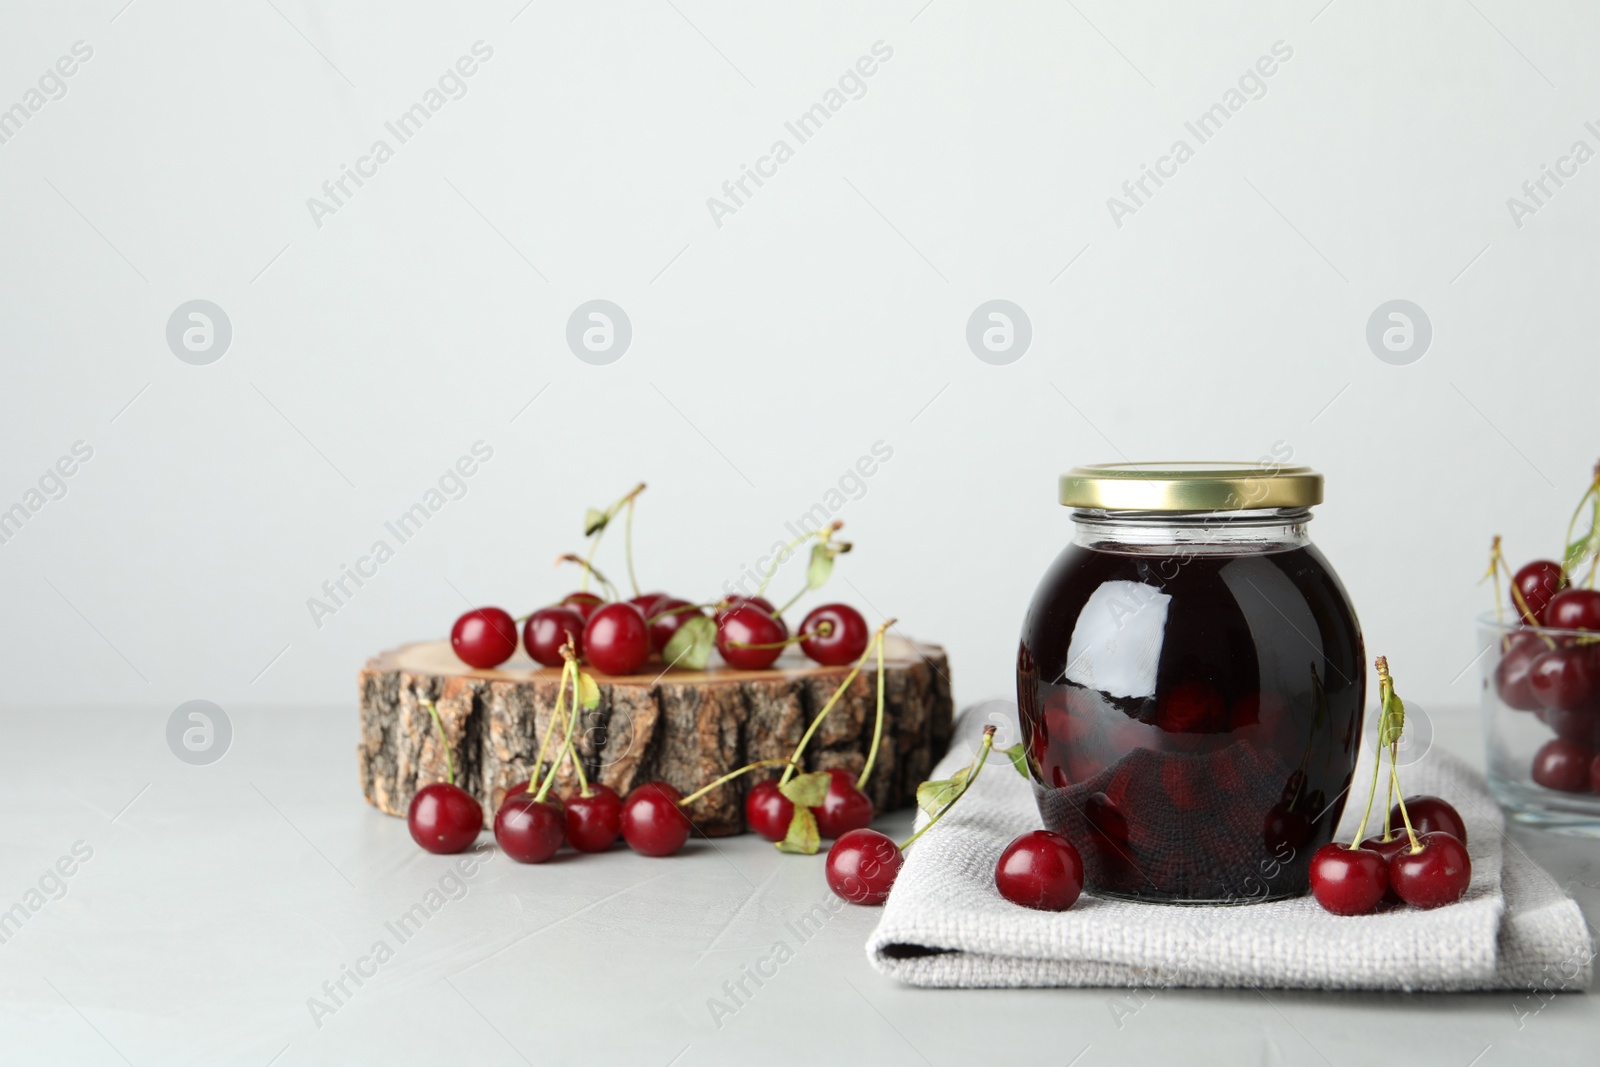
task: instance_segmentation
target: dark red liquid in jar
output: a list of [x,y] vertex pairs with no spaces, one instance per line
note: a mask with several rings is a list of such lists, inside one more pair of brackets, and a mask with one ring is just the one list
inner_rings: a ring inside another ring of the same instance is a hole
[[1365,682],[1364,651],[1358,622],[1341,584],[1314,546],[1177,548],[1069,545],[1041,582],[1024,624],[1018,659],[1018,704],[1044,826],[1073,840],[1083,858],[1086,888],[1093,893],[1155,902],[1244,903],[1304,894],[1311,855],[1330,840],[1344,805],[1359,742]]

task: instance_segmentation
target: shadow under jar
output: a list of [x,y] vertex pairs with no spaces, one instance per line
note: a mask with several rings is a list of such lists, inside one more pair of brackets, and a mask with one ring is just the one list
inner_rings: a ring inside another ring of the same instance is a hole
[[1061,503],[1074,509],[1075,536],[1042,579],[1025,619],[1018,655],[1018,706],[1043,825],[1070,838],[1082,852],[1087,890],[1105,896],[1160,903],[1246,903],[1304,895],[1312,853],[1331,839],[1344,805],[1359,745],[1365,684],[1364,647],[1356,615],[1338,578],[1306,535],[1311,507],[1322,500],[1322,477],[1306,467],[1175,463],[1079,466],[1061,478]]

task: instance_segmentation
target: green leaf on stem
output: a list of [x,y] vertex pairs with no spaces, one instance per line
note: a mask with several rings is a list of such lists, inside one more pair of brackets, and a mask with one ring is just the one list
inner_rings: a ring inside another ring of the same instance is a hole
[[1011,747],[1001,750],[1010,760],[1017,772],[1026,780],[1031,780],[1026,746],[1019,742]]
[[600,690],[594,679],[586,672],[579,670],[577,674],[578,688],[578,701],[585,710],[594,710],[600,702]]
[[970,768],[962,768],[948,779],[925,781],[917,786],[916,797],[919,808],[931,816],[935,815],[952,801],[961,790],[967,779]]
[[774,844],[780,852],[797,854],[814,855],[820,850],[820,835],[815,818],[809,807],[797,804],[785,839]]
[[1392,746],[1400,740],[1404,726],[1404,703],[1391,689],[1385,694],[1380,714],[1379,745],[1386,748]]
[[834,554],[826,543],[820,542],[812,547],[807,573],[807,587],[812,590],[819,589],[826,583],[832,572],[834,560]]
[[813,808],[822,806],[826,798],[831,779],[827,771],[798,774],[779,787],[780,793],[794,804],[797,808]]
[[609,521],[609,516],[606,512],[590,507],[586,512],[584,528],[584,536],[588,537],[605,527]]
[[716,625],[713,619],[699,615],[693,615],[673,634],[663,650],[663,655],[668,664],[694,670],[704,669],[715,645]]

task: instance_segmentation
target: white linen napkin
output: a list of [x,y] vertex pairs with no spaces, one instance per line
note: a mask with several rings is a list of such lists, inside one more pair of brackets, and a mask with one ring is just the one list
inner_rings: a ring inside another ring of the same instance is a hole
[[[961,802],[910,849],[866,951],[880,972],[912,985],[938,987],[1110,986],[1115,987],[1239,987],[1437,991],[1500,989],[1581,990],[1590,984],[1594,952],[1586,923],[1576,903],[1515,846],[1504,852],[1503,820],[1480,775],[1450,754],[1437,749],[1402,771],[1406,792],[1441,795],[1459,810],[1467,825],[1473,872],[1467,895],[1453,905],[1427,911],[1404,907],[1366,917],[1339,917],[1324,911],[1311,897],[1234,906],[1154,905],[1084,896],[1067,912],[1047,913],[1011,904],[999,895],[992,878],[996,860],[1010,839],[1042,825],[1031,787],[996,753]],[[985,723],[1008,721],[1015,737],[1015,707],[993,702],[961,715],[948,753],[929,777],[945,778],[971,760]],[[1336,840],[1348,841],[1361,814],[1372,765],[1363,753]]]

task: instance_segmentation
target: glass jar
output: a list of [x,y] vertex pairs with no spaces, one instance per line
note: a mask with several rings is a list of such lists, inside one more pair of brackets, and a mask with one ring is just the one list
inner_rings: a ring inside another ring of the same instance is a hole
[[1018,656],[1018,706],[1043,825],[1073,840],[1083,858],[1086,889],[1103,896],[1162,903],[1244,903],[1305,894],[1311,854],[1330,840],[1342,812],[1359,745],[1365,684],[1364,646],[1357,618],[1339,579],[1306,535],[1311,507],[1322,500],[1322,477],[1306,467],[1180,463],[1078,467],[1061,478],[1060,503],[1073,508],[1074,536],[1040,582],[1024,622]]
[[[1518,821],[1554,831],[1600,837],[1600,759],[1600,636],[1593,632],[1521,625],[1485,616],[1478,620],[1484,670],[1482,702],[1486,737],[1487,777],[1490,790],[1504,809]],[[1554,683],[1535,688],[1534,675],[1541,674]]]

